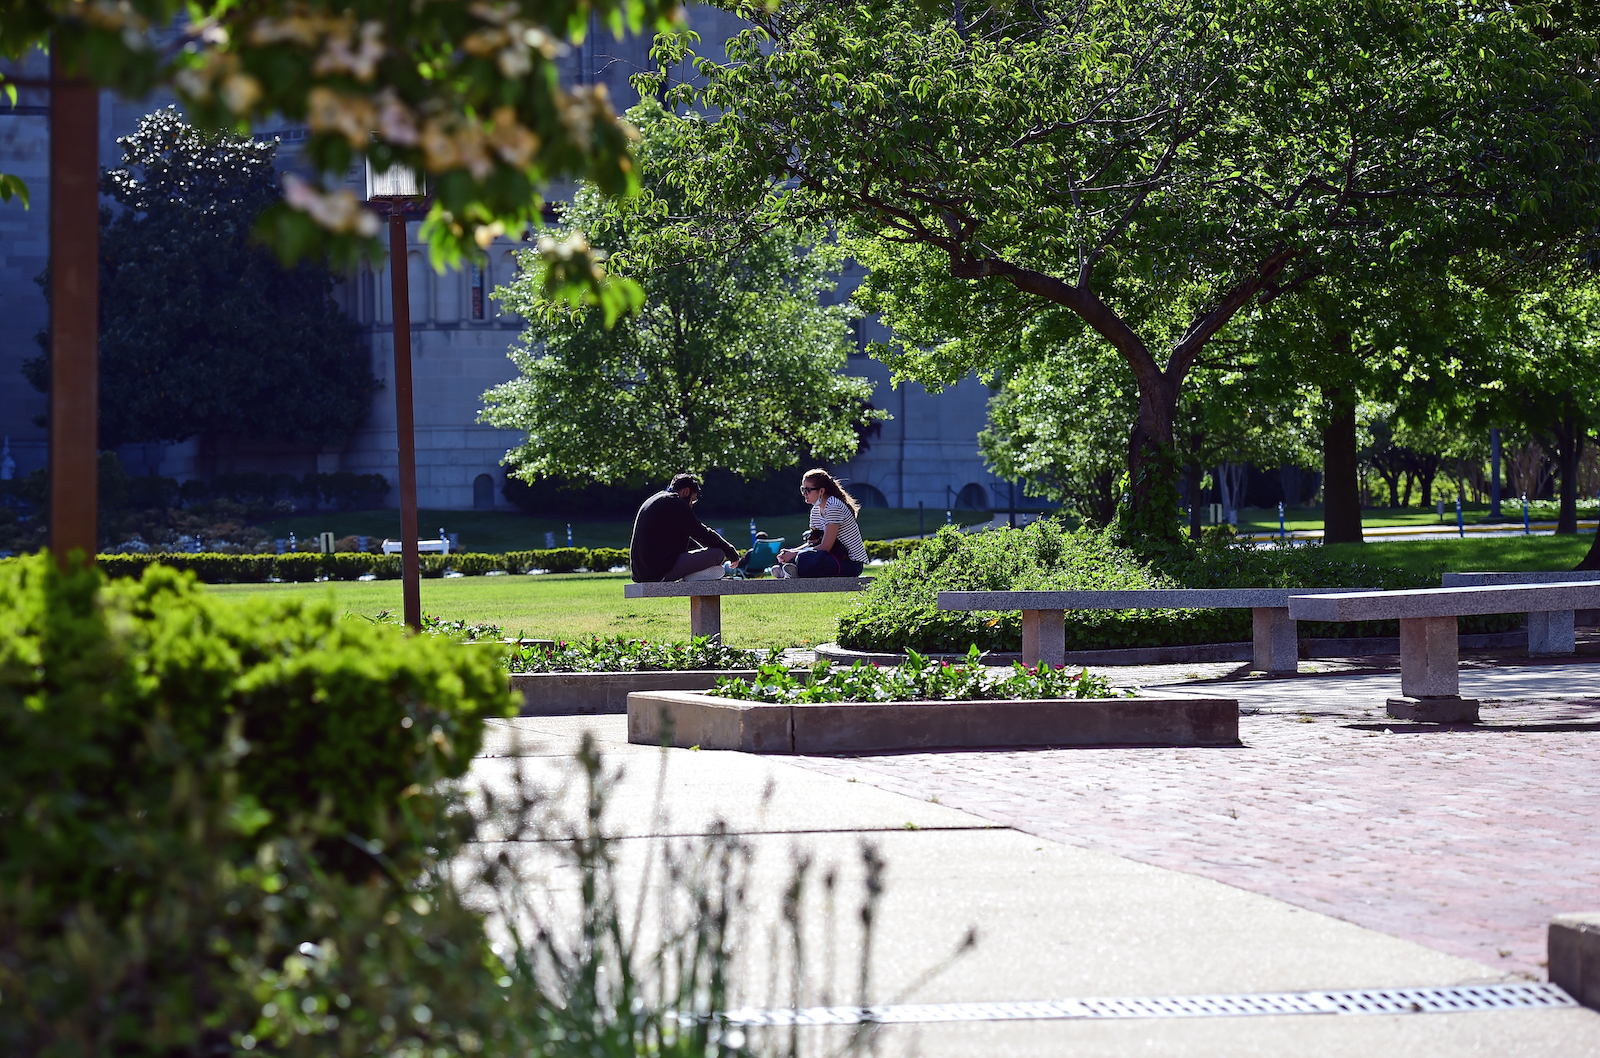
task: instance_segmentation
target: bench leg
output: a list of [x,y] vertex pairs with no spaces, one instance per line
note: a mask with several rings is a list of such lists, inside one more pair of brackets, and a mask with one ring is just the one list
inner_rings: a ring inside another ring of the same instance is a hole
[[1255,669],[1269,673],[1296,673],[1298,658],[1297,623],[1291,619],[1287,608],[1259,607],[1252,609],[1253,623],[1253,665]]
[[1402,697],[1388,699],[1387,710],[1391,717],[1437,723],[1470,723],[1478,721],[1478,701],[1459,697],[1459,664],[1456,617],[1422,617],[1400,619],[1401,673]]
[[721,596],[691,596],[689,600],[691,635],[695,637],[709,637],[720,641],[721,627],[720,612]]
[[1034,666],[1041,663],[1053,667],[1065,665],[1064,612],[1059,610],[1022,610],[1022,660],[1025,665]]
[[1527,614],[1528,634],[1528,652],[1530,656],[1546,656],[1575,654],[1574,611],[1553,611]]

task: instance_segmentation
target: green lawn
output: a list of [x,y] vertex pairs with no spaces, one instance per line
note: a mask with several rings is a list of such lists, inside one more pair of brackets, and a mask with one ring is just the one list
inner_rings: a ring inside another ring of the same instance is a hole
[[[1423,526],[1456,525],[1453,502],[1447,505],[1443,523],[1434,508],[1364,508],[1362,512],[1363,527],[1411,525]],[[1277,509],[1243,508],[1240,512],[1238,528],[1242,531],[1276,530],[1278,526]],[[1285,528],[1290,531],[1319,530],[1323,528],[1323,512],[1320,508],[1290,508],[1285,511]],[[1488,519],[1488,504],[1464,504],[1463,521],[1467,524],[1476,524]],[[1502,511],[1505,518],[1511,518],[1513,513],[1510,504],[1503,504]],[[1520,506],[1514,516],[1520,519]]]
[[[566,546],[567,521],[528,516],[513,512],[420,510],[419,533],[426,538],[437,538],[440,529],[457,533],[462,550],[495,553],[544,547],[544,533],[555,532],[556,546]],[[299,514],[264,523],[262,527],[274,538],[286,538],[292,530],[300,539],[311,538],[322,532],[333,532],[337,539],[350,535],[398,538],[401,520],[397,509]],[[580,547],[629,547],[632,519],[572,520],[573,544]],[[859,520],[866,539],[887,539],[918,534],[918,510],[864,509]],[[757,528],[772,536],[793,539],[806,529],[807,517],[802,513],[788,517],[756,517]],[[729,540],[739,546],[748,546],[750,516],[731,517],[706,516],[707,525],[726,531]],[[952,520],[964,526],[988,521],[992,516],[989,512],[955,511]],[[921,522],[930,534],[944,525],[945,511],[927,510]]]
[[[421,589],[423,611],[443,618],[492,623],[530,638],[575,638],[589,634],[634,636],[658,640],[688,639],[688,599],[625,600],[621,594],[628,577],[620,573],[423,579]],[[804,645],[834,640],[838,613],[857,599],[854,594],[831,594],[726,598],[722,605],[724,640],[730,644],[745,647]],[[401,583],[397,581],[302,584],[214,585],[206,589],[226,597],[259,596],[331,596],[345,612],[371,616],[382,610],[400,611]]]
[[[574,638],[589,634],[635,636],[661,640],[681,640],[688,637],[688,600],[624,600],[621,591],[628,578],[622,573],[425,579],[421,586],[424,611],[443,618],[500,624],[508,633],[537,638]],[[1440,568],[1453,571],[1570,569],[1585,555],[1594,537],[1581,535],[1399,541],[1330,546],[1331,554],[1425,572]],[[788,595],[779,600],[761,597],[729,597],[722,602],[724,635],[728,643],[746,647],[814,644],[835,639],[837,615],[859,598],[850,594]],[[262,595],[330,596],[348,613],[370,615],[402,607],[400,581],[314,583],[310,584],[218,585],[207,589],[225,596]]]
[[[1438,517],[1436,508],[1364,508],[1362,512],[1363,527],[1400,526],[1456,526],[1453,502],[1447,503],[1443,520]],[[1275,531],[1279,527],[1276,509],[1244,508],[1240,510],[1239,527],[1241,531]],[[1290,508],[1285,511],[1285,528],[1290,531],[1319,530],[1323,528],[1323,512],[1321,508]],[[1489,504],[1463,504],[1462,520],[1467,525],[1489,523]],[[1557,516],[1557,506],[1551,501],[1541,501],[1530,506],[1530,518],[1534,521],[1553,521]],[[1496,523],[1520,524],[1522,514],[1520,501],[1509,497],[1502,504],[1502,516]],[[1581,521],[1595,518],[1595,501],[1591,497],[1580,503],[1578,513]]]
[[1516,536],[1408,541],[1382,541],[1359,544],[1327,545],[1329,555],[1380,564],[1400,566],[1419,573],[1441,568],[1452,572],[1563,570],[1572,568],[1586,555],[1595,538],[1589,533],[1573,536]]

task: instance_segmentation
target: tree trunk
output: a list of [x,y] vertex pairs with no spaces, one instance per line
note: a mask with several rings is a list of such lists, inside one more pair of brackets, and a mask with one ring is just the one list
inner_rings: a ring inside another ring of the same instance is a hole
[[1440,461],[1438,457],[1425,457],[1422,462],[1418,473],[1421,487],[1421,505],[1424,509],[1433,507],[1432,490],[1434,481],[1438,471]]
[[1137,537],[1176,542],[1181,538],[1177,517],[1177,488],[1178,467],[1174,439],[1174,421],[1176,417],[1178,386],[1162,375],[1140,379],[1140,414],[1131,431],[1129,445],[1128,503],[1122,526],[1123,533]]
[[1578,570],[1600,570],[1600,532],[1597,532],[1594,542],[1586,555],[1574,569]]
[[1399,505],[1402,508],[1409,508],[1410,504],[1411,495],[1413,488],[1413,475],[1409,472],[1404,472],[1404,481],[1402,494]]
[[[1329,419],[1323,430],[1324,460],[1324,543],[1363,542],[1359,492],[1356,421],[1355,416],[1355,394],[1339,387],[1322,387],[1322,397],[1330,405]],[[1341,346],[1348,355],[1348,336],[1340,336],[1344,341],[1335,341],[1335,353]]]

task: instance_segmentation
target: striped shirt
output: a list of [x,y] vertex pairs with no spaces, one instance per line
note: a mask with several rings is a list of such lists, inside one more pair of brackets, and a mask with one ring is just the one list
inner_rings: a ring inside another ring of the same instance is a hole
[[848,506],[836,497],[828,496],[822,502],[812,505],[809,523],[812,528],[824,530],[830,524],[837,526],[836,541],[843,544],[850,560],[865,563],[867,555],[857,520]]

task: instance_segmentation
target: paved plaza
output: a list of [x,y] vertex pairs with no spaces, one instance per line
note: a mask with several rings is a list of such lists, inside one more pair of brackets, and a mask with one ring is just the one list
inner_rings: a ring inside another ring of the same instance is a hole
[[1225,750],[1127,748],[908,754],[850,759],[807,758],[804,766],[958,808],[1029,833],[1207,877],[1538,979],[1544,978],[1545,929],[1553,913],[1600,907],[1600,663],[1478,668],[1463,673],[1463,694],[1483,698],[1482,725],[1444,728],[1388,721],[1383,696],[1396,691],[1393,674],[1181,684],[1241,700],[1241,748]]
[[[1556,912],[1600,909],[1600,789],[1600,662],[1474,659],[1464,666],[1462,692],[1484,699],[1483,724],[1467,729],[1389,722],[1382,709],[1399,676],[1354,660],[1291,679],[1242,678],[1230,665],[1106,671],[1116,682],[1240,700],[1242,747],[1219,749],[1116,748],[909,753],[847,758],[792,758],[627,746],[623,717],[526,718],[495,724],[474,775],[493,784],[519,763],[555,776],[583,730],[592,732],[626,773],[612,808],[613,826],[631,837],[621,870],[637,870],[652,843],[706,832],[713,817],[724,819],[757,850],[751,885],[758,923],[746,952],[751,981],[771,979],[760,950],[797,849],[839,869],[843,894],[860,875],[858,845],[871,840],[890,863],[873,958],[876,1002],[969,1003],[1473,985],[1544,981],[1544,927]],[[1574,1008],[1417,1015],[1142,1018],[1108,1021],[986,1021],[888,1026],[878,1044],[882,1054],[1458,1055],[1600,1055],[1600,1013]],[[918,978],[945,959],[969,926],[978,929],[978,946],[928,982]],[[770,1003],[754,988],[746,1003]]]

